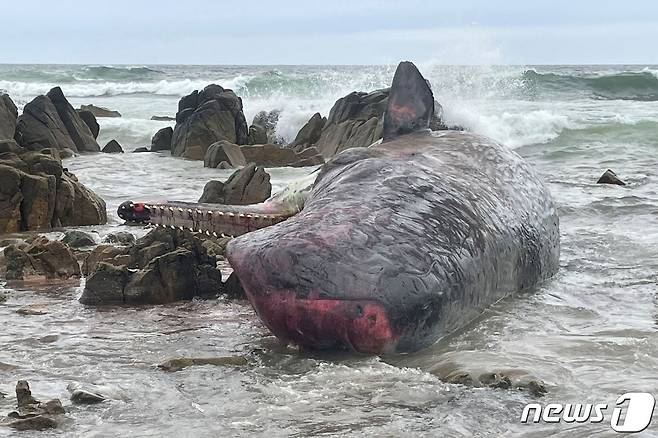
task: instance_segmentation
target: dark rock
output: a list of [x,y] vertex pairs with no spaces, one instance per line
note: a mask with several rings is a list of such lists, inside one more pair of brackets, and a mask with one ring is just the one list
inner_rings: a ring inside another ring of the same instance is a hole
[[171,146],[173,131],[172,127],[167,127],[159,130],[153,137],[151,143],[151,151],[154,152],[158,151],[171,150]]
[[23,407],[32,404],[36,404],[41,403],[33,397],[31,391],[29,384],[26,380],[19,380],[16,385],[15,389],[18,407]]
[[138,147],[131,152],[136,153],[150,152],[148,148],[146,147]]
[[198,202],[203,203],[224,204],[224,183],[220,181],[210,180],[204,187],[203,193]]
[[23,200],[23,196],[21,190],[21,183],[23,172],[12,167],[0,164],[0,233],[9,233],[16,232],[21,230],[21,212],[20,207]]
[[248,144],[262,144],[266,143],[283,144],[283,139],[276,135],[276,127],[281,114],[281,110],[274,110],[270,111],[261,111],[253,117],[252,127],[256,127],[259,135],[264,131],[265,137],[265,141],[257,141]]
[[227,297],[231,299],[247,299],[246,294],[241,284],[237,275],[235,271],[230,274],[228,278],[224,284],[224,292]]
[[167,116],[159,116],[155,115],[151,117],[151,120],[156,121],[175,121],[176,119],[175,117]]
[[22,154],[26,150],[21,147],[12,139],[5,139],[0,141],[0,154],[7,153]]
[[67,279],[73,277],[80,277],[81,273],[79,265],[75,256],[69,247],[60,241],[51,241],[43,236],[38,236],[27,242],[28,246],[11,245],[4,249],[4,253],[7,263],[6,278],[12,280],[22,280],[34,276],[42,276],[49,279]]
[[47,416],[41,415],[36,415],[17,419],[9,422],[4,425],[20,431],[34,430],[41,431],[55,428],[58,426],[58,422],[54,419]]
[[[201,296],[215,296],[221,292],[221,273],[216,267],[215,258],[209,255],[200,238],[186,231],[155,229],[128,248],[118,248],[113,257],[98,262],[88,278],[80,301],[84,304],[114,304],[118,303],[139,304],[159,304]],[[111,256],[107,247],[93,255],[95,259],[99,259],[101,254]],[[92,265],[91,254],[85,263],[88,270]]]
[[87,256],[82,265],[82,274],[87,277],[98,268],[101,262],[105,262],[117,266],[129,264],[132,259],[127,253],[126,248],[122,248],[107,244],[105,245],[100,245],[94,248]]
[[248,362],[246,358],[242,356],[227,356],[223,357],[185,357],[170,359],[157,366],[164,371],[175,372],[191,366],[201,366],[205,365],[224,366],[244,366],[248,364]]
[[120,304],[126,302],[124,295],[124,289],[132,273],[124,266],[117,266],[104,262],[100,262],[93,273],[87,279],[84,291],[80,299],[80,303],[88,305],[111,304]]
[[22,115],[18,118],[15,136],[17,143],[26,148],[35,150],[43,148],[62,149],[69,149],[75,152],[78,151],[77,147],[67,130],[66,126],[60,117],[52,101],[47,96],[39,95],[25,106]]
[[225,161],[221,161],[217,166],[216,168],[219,169],[225,170],[234,168],[231,164]]
[[92,104],[88,105],[82,105],[79,111],[88,111],[92,113],[95,117],[100,118],[104,117],[108,118],[112,118],[121,117],[121,114],[117,111],[111,110],[103,107],[99,107]]
[[136,240],[134,235],[128,232],[114,232],[116,233],[111,233],[106,236],[103,241],[107,243],[120,245],[125,246],[129,246],[134,244]]
[[209,85],[200,92],[196,91],[189,95],[182,98],[179,103],[179,110],[176,117],[177,122],[173,133],[171,150],[173,156],[180,156],[185,158],[202,160],[209,146],[218,141],[225,140],[237,144],[246,144],[248,132],[246,123],[242,109],[242,100],[230,90],[226,90],[217,85]]
[[205,185],[203,195],[198,201],[204,203],[214,203],[221,204],[242,205],[253,204],[262,202],[271,196],[271,186],[269,174],[262,168],[250,163],[249,165],[233,173],[225,183],[218,181],[210,181]]
[[100,148],[87,124],[82,120],[78,114],[65,97],[60,87],[55,87],[46,94],[55,107],[71,138],[76,146],[78,151],[83,152],[99,152]]
[[98,136],[100,131],[100,127],[98,123],[96,118],[92,112],[87,110],[77,110],[78,114],[88,127],[92,134],[95,140]]
[[16,106],[8,94],[0,93],[0,140],[13,139],[14,137],[17,121],[18,114]]
[[90,234],[77,230],[72,230],[66,232],[61,240],[65,244],[72,248],[76,248],[92,246],[96,244],[95,240]]
[[598,179],[597,184],[608,184],[624,186],[627,184],[619,178],[615,172],[609,169],[604,172],[604,174]]
[[122,147],[121,146],[116,140],[112,139],[103,147],[102,152],[105,153],[122,153],[124,152]]
[[268,143],[268,138],[266,129],[260,125],[254,125],[252,124],[249,128],[248,133],[247,144],[253,145],[254,144],[263,144]]
[[226,162],[233,167],[241,167],[246,166],[247,162],[241,150],[240,146],[234,144],[227,141],[219,141],[211,145],[206,152],[204,158],[204,167],[215,168],[222,162]]
[[326,123],[327,119],[322,117],[319,113],[315,113],[303,127],[301,128],[291,146],[297,150],[302,150],[319,141],[323,129]]

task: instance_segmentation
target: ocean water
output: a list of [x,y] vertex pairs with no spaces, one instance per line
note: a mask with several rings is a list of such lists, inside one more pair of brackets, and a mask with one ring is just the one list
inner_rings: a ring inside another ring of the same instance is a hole
[[[66,398],[66,385],[72,382],[99,385],[113,400],[93,407],[72,407],[62,428],[68,436],[341,436],[587,436],[612,434],[608,416],[602,424],[521,424],[519,419],[525,403],[614,403],[620,394],[636,391],[657,392],[658,343],[656,287],[658,267],[658,72],[657,66],[497,66],[472,67],[419,65],[445,110],[446,120],[509,145],[535,165],[547,182],[560,210],[562,242],[561,270],[556,277],[532,291],[501,301],[468,328],[419,353],[392,358],[308,354],[279,344],[258,321],[248,304],[211,300],[152,307],[91,309],[77,303],[83,284],[2,285],[10,295],[0,312],[5,329],[0,332],[0,361],[19,368],[0,372],[0,391],[10,393],[17,378],[29,379],[37,396]],[[174,115],[179,97],[213,82],[232,89],[242,97],[248,121],[260,110],[282,110],[277,133],[290,141],[314,111],[326,116],[336,99],[354,90],[368,91],[389,86],[395,66],[112,66],[0,65],[0,86],[21,106],[58,84],[75,106],[91,103],[120,111],[124,117],[101,120],[100,144],[115,138],[127,149],[148,145],[153,133],[173,123],[150,121],[151,115]],[[65,165],[108,202],[109,224],[85,229],[101,236],[123,227],[113,211],[124,200],[170,199],[196,201],[208,179],[225,179],[231,172],[204,168],[201,163],[158,154],[90,155],[68,159]],[[438,366],[453,359],[469,370],[521,369],[545,381],[550,392],[540,400],[525,392],[444,384],[434,373]],[[178,355],[214,356],[227,354],[246,354],[251,365],[241,368],[196,367],[168,375],[153,365]],[[276,188],[307,173],[309,169],[271,169]],[[625,187],[596,185],[596,180],[609,167],[629,184]],[[25,317],[14,313],[19,306],[46,303],[49,314]],[[10,411],[11,400],[0,400],[0,414]],[[658,419],[644,434],[658,436]],[[12,434],[0,427],[0,436]],[[130,228],[139,235],[147,230]]]

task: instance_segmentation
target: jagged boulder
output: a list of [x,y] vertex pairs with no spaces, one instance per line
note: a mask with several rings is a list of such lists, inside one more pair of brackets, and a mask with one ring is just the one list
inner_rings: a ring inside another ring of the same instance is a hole
[[159,229],[152,231],[137,241],[133,246],[114,249],[115,255],[97,263],[89,275],[80,301],[84,304],[93,305],[126,303],[131,304],[160,304],[189,299],[199,296],[214,296],[222,292],[221,272],[216,268],[216,258],[209,255],[201,239],[187,231]]
[[263,144],[268,142],[268,138],[266,130],[263,126],[253,124],[249,127],[248,134],[247,144],[253,145],[254,144]]
[[173,129],[171,127],[167,127],[159,130],[153,137],[151,142],[151,146],[150,150],[153,152],[171,150],[171,145],[173,133]]
[[100,127],[95,116],[91,111],[85,110],[77,110],[79,116],[83,120],[90,130],[94,138],[97,139],[98,135],[100,131]]
[[225,183],[218,181],[211,181],[207,183],[199,202],[208,203],[240,205],[254,204],[262,202],[271,196],[271,186],[269,174],[261,167],[257,167],[254,163],[250,163],[249,165],[235,172],[229,177]]
[[13,139],[14,137],[17,121],[18,114],[16,106],[8,94],[0,93],[0,140],[9,139]]
[[240,167],[245,166],[247,162],[239,146],[230,142],[224,140],[212,144],[208,149],[204,157],[204,167],[215,168],[222,162],[228,163],[232,167]]
[[326,117],[322,117],[319,113],[315,113],[309,120],[300,130],[294,140],[290,145],[293,149],[301,151],[318,142],[320,138],[323,129],[327,121]]
[[108,118],[112,118],[121,117],[121,114],[117,111],[108,109],[103,107],[99,107],[92,104],[88,105],[83,105],[80,107],[80,111],[88,111],[92,113],[96,117],[101,118],[105,117]]
[[122,147],[116,140],[112,139],[103,147],[102,152],[105,153],[123,153],[124,151]]
[[607,184],[624,186],[627,184],[619,178],[615,172],[610,169],[607,169],[597,181],[597,184]]
[[176,116],[176,125],[173,132],[171,146],[172,155],[191,159],[202,160],[209,146],[218,141],[225,140],[237,144],[246,144],[248,132],[241,99],[231,90],[225,89],[218,85],[209,85],[200,92],[196,91],[180,100],[178,112]]
[[107,221],[105,202],[79,182],[75,176],[63,168],[57,149],[45,149],[40,152],[28,151],[21,154],[7,153],[0,154],[0,233],[52,228],[53,227],[102,224]]
[[66,99],[59,87],[55,87],[48,92],[46,96],[38,96],[26,105],[22,115],[18,118],[15,135],[16,141],[23,147],[33,150],[39,150],[43,148],[62,149],[69,149],[75,152],[99,152],[100,148],[90,129]]

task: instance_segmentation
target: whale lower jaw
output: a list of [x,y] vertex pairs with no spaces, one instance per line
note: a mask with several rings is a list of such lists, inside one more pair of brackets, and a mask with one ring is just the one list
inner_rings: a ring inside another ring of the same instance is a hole
[[314,298],[299,298],[291,291],[272,291],[254,294],[247,290],[248,297],[262,321],[279,339],[310,349],[344,349],[369,354],[383,354],[395,352],[398,336],[392,328],[386,311],[382,305],[373,300],[354,300]]

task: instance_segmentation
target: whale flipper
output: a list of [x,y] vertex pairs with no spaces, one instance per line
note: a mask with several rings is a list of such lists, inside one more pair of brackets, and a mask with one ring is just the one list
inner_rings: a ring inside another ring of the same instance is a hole
[[383,140],[386,141],[402,135],[422,130],[429,129],[430,120],[434,112],[434,98],[429,84],[421,74],[413,63],[405,61],[399,64],[396,70],[389,95],[387,108],[384,116],[383,135]]

